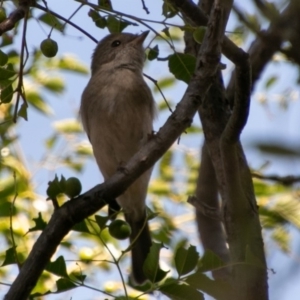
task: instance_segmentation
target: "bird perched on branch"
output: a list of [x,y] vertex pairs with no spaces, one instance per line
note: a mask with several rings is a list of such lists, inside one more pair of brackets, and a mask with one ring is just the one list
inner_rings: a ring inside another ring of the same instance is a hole
[[[82,95],[80,111],[83,126],[93,147],[93,152],[100,170],[105,180],[111,176],[135,154],[146,143],[149,136],[152,132],[152,124],[155,113],[155,104],[150,90],[143,78],[143,66],[145,58],[143,43],[148,34],[148,31],[138,35],[124,33],[110,34],[100,41],[95,50],[92,58],[91,69],[92,74],[89,82]],[[123,208],[126,221],[130,224],[132,232],[129,241],[134,242],[132,248],[132,269],[133,279],[138,283],[143,283],[146,279],[143,269],[143,264],[151,246],[151,239],[146,216],[145,202],[151,170],[147,170],[121,195],[115,200]]]

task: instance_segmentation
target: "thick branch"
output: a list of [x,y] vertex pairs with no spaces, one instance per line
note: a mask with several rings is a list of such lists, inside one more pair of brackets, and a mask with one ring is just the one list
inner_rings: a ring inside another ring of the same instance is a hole
[[207,33],[203,42],[203,50],[199,54],[198,63],[195,74],[190,83],[183,98],[165,124],[150,140],[127,164],[124,169],[120,170],[104,183],[95,187],[91,190],[73,200],[66,203],[54,213],[49,223],[37,241],[5,298],[7,300],[22,300],[27,298],[31,290],[35,285],[46,264],[50,259],[62,239],[71,229],[75,223],[96,212],[112,199],[119,195],[137,178],[147,169],[151,167],[165,152],[185,129],[190,125],[197,110],[210,85],[218,66],[220,54],[220,41],[224,33],[227,20],[222,19],[222,10],[217,6],[211,16],[211,21],[208,27]]
[[233,112],[229,121],[224,131],[223,138],[229,139],[231,143],[235,143],[239,141],[240,135],[243,129],[247,122],[249,111],[251,91],[251,69],[249,59],[245,59],[244,63],[236,66],[235,75],[236,73],[236,79],[235,79],[237,83],[235,89],[235,99]]
[[[222,135],[220,141],[220,150],[223,167],[225,183],[224,189],[225,201],[225,224],[230,247],[231,261],[238,264],[233,267],[233,284],[235,288],[235,293],[233,299],[240,299],[240,294],[244,295],[243,299],[248,300],[259,299],[263,300],[268,298],[267,269],[260,223],[258,213],[253,185],[249,168],[240,143],[240,134],[246,123],[249,111],[249,107],[251,91],[251,74],[249,61],[247,58],[243,64],[236,66],[236,72],[235,100],[232,114]],[[248,256],[253,256],[260,263],[253,263],[253,261],[248,261]]]
[[[191,24],[195,26],[207,26],[208,19],[202,11],[193,1],[187,0],[169,0],[170,3],[176,7],[182,12],[186,19],[190,20]],[[230,60],[236,64],[244,60],[244,52],[238,47],[228,38],[225,35],[222,44],[222,53]]]
[[286,176],[270,175],[264,175],[257,173],[252,173],[252,177],[255,178],[257,178],[263,180],[274,181],[285,186],[290,186],[296,183],[300,182],[300,176],[294,176],[290,175]]
[[[228,263],[230,259],[226,239],[226,235],[223,227],[221,213],[221,208],[218,199],[218,184],[214,168],[204,140],[204,143],[202,149],[201,162],[197,182],[196,197],[191,197],[187,200],[195,207],[196,219],[198,227],[199,237],[205,250],[210,250],[216,254],[226,263]],[[191,32],[186,31],[184,35],[185,45],[186,43],[185,52],[195,56],[197,56],[201,44],[196,43]],[[198,5],[206,15],[210,14],[214,1],[212,0],[204,0],[199,1]],[[215,278],[229,279],[229,268],[223,268],[221,269],[213,270],[211,275]],[[224,89],[219,89],[218,80],[215,80],[206,96],[206,102],[210,102],[209,98],[214,96],[216,92],[220,92],[221,94]]]
[[[300,28],[300,23],[299,19],[300,7],[298,0],[291,0],[288,6],[284,10],[278,18],[274,18],[269,27],[266,31],[261,31],[256,39],[252,44],[249,49],[250,61],[252,68],[252,90],[256,82],[260,77],[264,69],[269,62],[272,58],[275,53],[280,50],[282,45],[283,41],[287,40],[291,37],[291,23],[295,25],[293,27]],[[230,103],[233,103],[234,93],[235,74],[233,73],[229,84],[227,88],[227,97]],[[296,61],[299,56],[299,54],[294,56]],[[296,50],[298,54],[299,53],[298,49]],[[291,55],[294,52],[290,52]]]
[[[224,219],[230,251],[230,255],[232,266],[232,286],[235,290],[234,295],[230,298],[234,300],[240,299],[242,294],[243,300],[250,300],[259,299],[264,300],[268,299],[268,291],[266,267],[264,252],[264,248],[255,197],[250,171],[245,158],[242,147],[239,141],[240,134],[247,120],[251,88],[250,72],[249,68],[248,55],[244,52],[237,64],[237,88],[235,100],[232,114],[225,99],[221,74],[214,83],[215,88],[209,90],[209,97],[205,98],[199,109],[200,115],[205,137],[207,149],[214,167],[217,178],[219,189],[222,197],[224,209]],[[252,265],[246,260],[249,255],[260,261],[260,265]]]
[[14,28],[17,22],[24,18],[27,10],[28,10],[31,3],[31,1],[19,1],[19,7],[10,14],[9,17],[0,23],[0,36],[4,33]]
[[[219,256],[225,263],[229,262],[229,254],[226,242],[226,236],[222,225],[220,207],[218,199],[218,184],[214,168],[206,146],[204,142],[202,150],[201,164],[199,170],[199,176],[197,182],[197,191],[196,189],[197,200],[195,204],[198,229],[204,249],[209,249]],[[221,268],[223,269],[213,271],[214,278],[224,278],[228,277],[228,272],[227,268]],[[213,209],[213,214],[209,212]]]

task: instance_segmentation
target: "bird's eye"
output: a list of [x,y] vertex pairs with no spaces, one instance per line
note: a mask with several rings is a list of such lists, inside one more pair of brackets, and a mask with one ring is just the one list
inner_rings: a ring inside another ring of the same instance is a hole
[[113,47],[117,47],[122,43],[118,40],[116,40],[112,42],[111,46]]

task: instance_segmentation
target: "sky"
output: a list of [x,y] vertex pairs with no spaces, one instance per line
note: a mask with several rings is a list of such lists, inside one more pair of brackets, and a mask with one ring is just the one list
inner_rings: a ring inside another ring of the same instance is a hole
[[[299,110],[300,112],[299,87],[294,87],[297,76],[297,70],[289,65],[285,65],[280,61],[265,70],[259,83],[256,87],[253,95],[248,123],[242,135],[242,141],[246,148],[246,154],[251,167],[258,168],[267,161],[271,162],[266,172],[280,175],[299,174],[300,165],[299,161],[277,160],[267,155],[263,155],[250,145],[255,141],[277,140],[293,145],[299,145],[300,125]],[[29,110],[29,121],[19,120],[17,131],[20,135],[25,157],[28,165],[32,165],[42,157],[45,138],[49,137],[52,131],[52,122],[74,117],[78,110],[81,94],[89,79],[89,76],[77,75],[72,75],[66,72],[64,76],[67,84],[67,90],[58,97],[47,95],[54,114],[50,123],[48,118],[43,117],[32,109]],[[299,237],[293,241],[291,256],[283,255],[275,249],[268,249],[269,253],[268,263],[270,268],[275,269],[276,275],[269,271],[270,300],[287,300],[296,299],[296,295],[300,292],[299,282],[300,278],[299,265]],[[90,65],[91,55],[95,47],[95,43],[76,30],[68,26],[66,34],[62,35],[54,30],[51,37],[59,43],[59,55],[68,53],[74,55],[87,65]],[[120,1],[112,1],[115,10],[153,20],[161,20],[161,1],[145,1],[151,14],[147,15],[142,8],[141,1],[137,0]],[[67,176],[78,176],[82,182],[84,191],[91,188],[102,180],[96,164],[90,160],[82,175],[74,174],[69,170],[63,173]],[[29,50],[39,46],[41,41],[47,37],[50,28],[43,25],[39,26],[33,19],[28,26],[27,42]],[[99,40],[109,32],[95,27],[91,19],[87,17],[88,9],[84,8],[71,20]],[[74,1],[48,1],[48,7],[66,17],[68,17],[80,4]],[[43,195],[48,181],[53,178],[56,171],[41,169],[36,172],[34,180],[37,184],[38,191]],[[153,63],[145,65],[145,73],[157,79],[162,78],[168,74],[167,63]],[[170,89],[164,91],[166,97],[176,103],[180,100],[186,88],[185,84],[180,82]],[[268,91],[266,97],[268,101],[263,104],[258,100],[263,98],[264,84],[270,75],[279,75],[279,83]],[[279,94],[292,88],[294,100],[284,110],[280,105]],[[179,147],[199,148],[201,140],[187,137]],[[72,294],[72,300],[78,300],[88,296],[89,291],[80,289]],[[137,27],[129,26],[126,32],[139,33],[147,28],[141,26]],[[168,117],[166,113],[159,117],[155,124],[155,129],[159,128]],[[168,46],[162,46],[160,56],[164,57],[170,53]],[[229,63],[223,58],[223,62],[228,63],[228,67],[224,74],[226,82],[232,69]],[[252,8],[241,0],[237,4],[243,4],[243,8],[251,12]],[[228,31],[233,30],[234,18],[231,18],[227,27]],[[46,298],[52,300],[62,298],[54,295]],[[182,51],[184,44],[179,44],[178,49]],[[172,23],[179,23],[178,19],[172,19]],[[146,39],[146,45],[151,39],[151,35]],[[160,96],[155,94],[155,100],[160,100]],[[158,29],[159,25],[151,24],[154,28]],[[104,299],[99,294],[95,299]],[[290,266],[293,276],[289,277]],[[199,120],[195,120],[195,124],[199,124]]]

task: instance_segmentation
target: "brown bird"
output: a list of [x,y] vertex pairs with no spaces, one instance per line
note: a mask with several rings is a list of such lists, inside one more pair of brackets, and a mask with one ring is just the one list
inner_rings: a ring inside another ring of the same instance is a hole
[[[143,43],[149,32],[145,32],[139,35],[127,33],[110,34],[100,41],[93,54],[91,68],[92,74],[89,82],[82,95],[80,111],[82,122],[93,148],[94,155],[100,170],[105,180],[114,174],[118,168],[126,163],[147,141],[148,137],[152,132],[152,125],[155,112],[155,104],[150,90],[143,78],[142,70],[145,58]],[[138,283],[143,283],[146,279],[143,269],[143,265],[151,246],[151,238],[146,217],[145,202],[149,180],[151,175],[151,170],[147,170],[121,195],[115,200],[123,208],[126,221],[130,224],[132,231],[130,238],[131,243],[139,235],[132,248],[132,269],[133,279]]]

